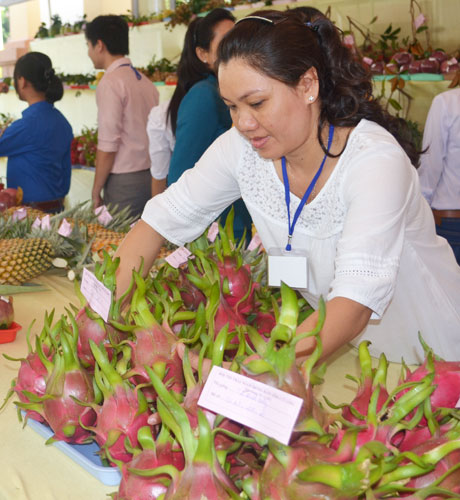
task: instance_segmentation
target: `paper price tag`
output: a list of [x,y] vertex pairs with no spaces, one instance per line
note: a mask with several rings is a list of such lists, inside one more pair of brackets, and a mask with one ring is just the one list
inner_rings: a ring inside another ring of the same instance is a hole
[[58,234],[64,237],[68,237],[72,232],[72,227],[70,223],[64,218],[62,221],[60,226],[58,230]]
[[372,65],[373,61],[371,58],[367,57],[363,57],[362,61],[368,65]]
[[251,251],[259,247],[260,250],[261,248],[262,242],[258,233],[255,233],[248,246],[247,249]]
[[16,210],[15,210],[12,216],[12,220],[15,221],[19,221],[27,217],[27,212],[26,208],[21,208]]
[[37,216],[31,227],[34,229],[40,229],[41,227],[41,219],[38,217]]
[[219,230],[218,224],[217,222],[213,222],[209,228],[207,236],[208,239],[211,243],[214,242],[218,234]]
[[275,439],[287,446],[303,402],[302,399],[285,392],[226,369],[214,366],[211,371],[198,401],[198,405],[231,419]]
[[112,295],[111,291],[102,283],[98,280],[94,274],[85,268],[83,270],[81,286],[81,291],[91,308],[102,317],[105,322],[107,322],[111,305]]
[[96,208],[94,212],[98,216],[97,218],[100,223],[105,226],[109,223],[110,223],[113,218],[105,205]]
[[187,248],[183,247],[180,247],[177,249],[165,258],[165,259],[172,267],[177,268],[181,265],[187,262],[188,258],[190,257],[191,253]]
[[41,229],[44,230],[49,230],[51,229],[50,216],[51,215],[45,215],[41,220]]

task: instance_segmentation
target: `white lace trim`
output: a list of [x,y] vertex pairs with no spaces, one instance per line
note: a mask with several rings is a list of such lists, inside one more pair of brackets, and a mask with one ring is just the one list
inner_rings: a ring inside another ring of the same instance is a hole
[[[315,238],[321,239],[329,237],[342,231],[346,213],[346,208],[342,195],[346,167],[349,163],[348,158],[354,156],[356,152],[364,147],[365,139],[361,139],[362,135],[352,133],[345,151],[342,155],[325,185],[313,201],[305,206],[297,222],[296,229],[301,231]],[[253,206],[258,208],[265,216],[275,221],[280,221],[287,224],[287,212],[285,202],[284,186],[277,175],[272,161],[261,158],[252,148],[247,142],[236,172],[241,189],[243,199]],[[292,218],[301,199],[291,193],[290,209]]]
[[386,280],[387,279],[394,280],[399,267],[399,258],[395,257],[391,257],[383,258],[363,253],[358,254],[354,253],[343,257],[337,257],[336,264],[335,277],[343,276],[365,278]]

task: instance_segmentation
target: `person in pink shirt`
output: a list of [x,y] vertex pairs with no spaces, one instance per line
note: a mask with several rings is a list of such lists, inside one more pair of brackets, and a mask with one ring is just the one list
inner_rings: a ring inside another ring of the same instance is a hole
[[118,205],[119,209],[129,206],[131,215],[139,216],[142,212],[145,204],[151,197],[150,185],[151,181],[148,137],[146,131],[147,120],[150,110],[159,103],[159,94],[152,82],[134,68],[129,58],[125,57],[129,52],[129,40],[128,25],[122,17],[113,15],[97,16],[93,21],[87,24],[85,31],[88,49],[88,54],[96,69],[105,69],[105,74],[99,83],[96,92],[96,99],[98,110],[98,142],[95,177],[92,192],[92,200],[96,208],[103,204]]

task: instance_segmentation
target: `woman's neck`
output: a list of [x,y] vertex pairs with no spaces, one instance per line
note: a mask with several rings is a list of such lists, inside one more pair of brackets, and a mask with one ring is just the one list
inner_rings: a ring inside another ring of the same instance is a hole
[[44,95],[40,96],[41,95],[37,95],[35,96],[31,96],[26,99],[27,102],[29,106],[36,103],[45,101],[46,100]]

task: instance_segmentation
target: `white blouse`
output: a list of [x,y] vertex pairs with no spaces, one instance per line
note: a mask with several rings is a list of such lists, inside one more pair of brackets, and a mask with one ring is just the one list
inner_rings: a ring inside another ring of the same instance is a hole
[[424,129],[423,144],[423,150],[428,150],[421,156],[421,165],[418,171],[422,192],[432,208],[440,210],[449,209],[460,209],[460,88],[456,88],[441,93],[435,96],[429,111]]
[[153,178],[159,180],[165,179],[168,175],[171,157],[175,144],[175,138],[172,132],[171,125],[167,116],[167,112],[170,101],[166,101],[159,104],[151,109],[148,118],[146,129],[149,141],[149,153],[151,164],[150,170]]
[[[392,361],[420,362],[424,356],[417,336],[419,331],[439,356],[449,360],[460,360],[460,269],[447,242],[436,235],[432,213],[420,190],[418,176],[409,159],[392,135],[374,122],[362,120],[350,135],[346,148],[325,185],[314,199],[304,207],[297,222],[292,240],[292,248],[302,248],[308,255],[308,291],[303,295],[316,308],[320,294],[329,300],[335,297],[346,297],[369,307],[373,312],[371,321],[354,343],[367,339],[371,341],[370,352],[376,356],[383,352]],[[246,204],[265,248],[284,247],[287,241],[288,225],[283,182],[278,176],[272,161],[261,158],[246,140],[233,128],[217,139],[208,149],[194,168],[185,172],[177,183],[147,203],[142,219],[171,242],[181,245],[198,237],[221,211],[241,196]],[[301,200],[291,193],[291,215]]]

